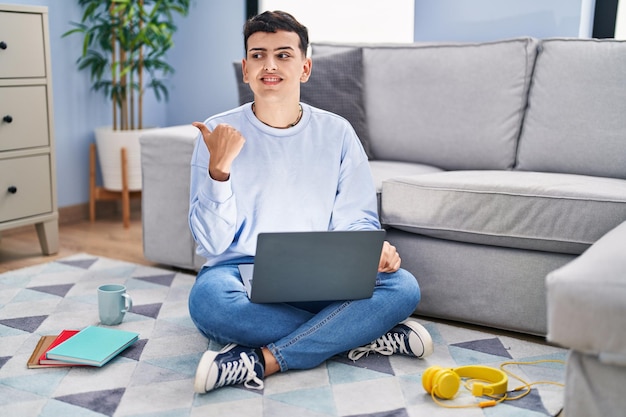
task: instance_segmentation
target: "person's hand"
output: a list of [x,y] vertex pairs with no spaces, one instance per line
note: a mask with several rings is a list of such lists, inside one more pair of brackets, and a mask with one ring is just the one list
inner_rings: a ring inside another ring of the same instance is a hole
[[401,259],[395,247],[386,240],[383,244],[379,265],[378,270],[380,272],[393,272],[397,271],[400,267],[401,263]]
[[215,180],[220,181],[224,181],[228,180],[232,163],[244,146],[245,140],[239,131],[227,124],[220,124],[211,132],[204,123],[195,122],[191,124],[199,129],[202,134],[204,142],[210,154],[209,169],[209,175]]

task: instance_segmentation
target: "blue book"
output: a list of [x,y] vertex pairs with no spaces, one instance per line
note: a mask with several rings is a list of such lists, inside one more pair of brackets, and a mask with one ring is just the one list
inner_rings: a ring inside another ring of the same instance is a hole
[[132,332],[109,328],[94,326],[89,326],[72,337],[47,352],[47,358],[72,363],[101,367],[125,349],[138,340],[139,334]]

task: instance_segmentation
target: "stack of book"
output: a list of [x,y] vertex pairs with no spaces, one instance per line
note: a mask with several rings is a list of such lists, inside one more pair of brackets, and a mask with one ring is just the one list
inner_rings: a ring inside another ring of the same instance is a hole
[[90,326],[82,330],[65,330],[55,336],[42,336],[27,363],[28,368],[56,367],[61,366],[92,366],[101,367],[139,339],[139,334],[132,332],[109,328],[94,326]]

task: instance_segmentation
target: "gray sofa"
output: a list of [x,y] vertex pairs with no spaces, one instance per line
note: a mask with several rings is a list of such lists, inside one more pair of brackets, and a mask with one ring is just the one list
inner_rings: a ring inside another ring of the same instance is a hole
[[[424,294],[416,314],[549,337],[546,276],[572,262],[626,219],[626,42],[589,40],[517,38],[495,42],[454,44],[368,45],[313,44],[313,74],[309,86],[305,83],[301,100],[337,112],[352,122],[366,149],[379,194],[380,215],[389,239],[399,250],[405,268],[414,273]],[[189,160],[196,135],[194,128],[181,126],[162,129],[142,137],[144,249],[148,260],[195,270],[203,263],[196,255],[187,224]],[[615,291],[623,301],[618,315],[604,317],[610,330],[625,332],[626,268],[618,262]],[[626,238],[622,232],[620,254],[611,253],[608,263],[626,253]],[[246,102],[246,86],[239,85],[240,100]],[[575,328],[582,338],[593,335],[584,329]],[[600,248],[618,244],[615,239]],[[561,298],[550,308],[558,310]],[[557,337],[555,342],[570,343]]]
[[560,345],[570,348],[566,377],[565,404],[567,417],[613,416],[620,417],[625,415],[626,401],[623,388],[626,384],[626,262],[626,221],[601,238],[584,253],[573,261],[550,273],[547,278],[549,340]]

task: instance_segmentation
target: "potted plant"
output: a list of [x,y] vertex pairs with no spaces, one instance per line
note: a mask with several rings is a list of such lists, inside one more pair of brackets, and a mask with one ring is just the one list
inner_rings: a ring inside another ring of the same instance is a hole
[[84,12],[80,22],[72,22],[73,28],[62,35],[83,34],[83,50],[77,61],[78,69],[90,71],[93,90],[103,92],[112,102],[112,127],[96,128],[96,141],[105,190],[122,190],[120,154],[122,146],[127,150],[128,189],[141,190],[141,175],[138,138],[143,132],[143,98],[146,91],[151,89],[159,101],[168,98],[168,89],[163,79],[175,70],[165,59],[165,54],[173,45],[172,37],[177,28],[174,23],[174,14],[187,15],[191,0],[77,0]]

